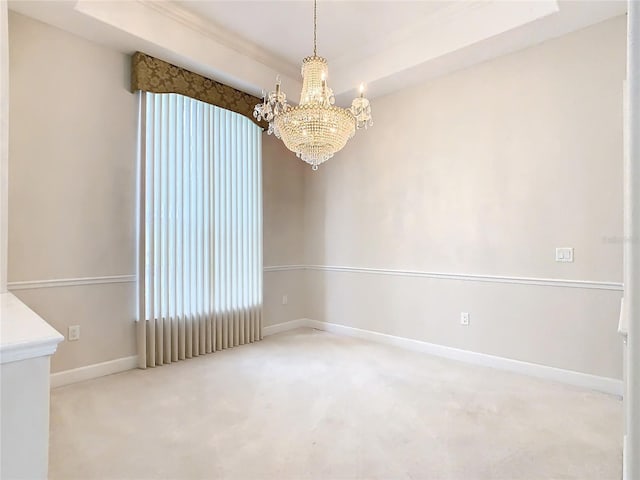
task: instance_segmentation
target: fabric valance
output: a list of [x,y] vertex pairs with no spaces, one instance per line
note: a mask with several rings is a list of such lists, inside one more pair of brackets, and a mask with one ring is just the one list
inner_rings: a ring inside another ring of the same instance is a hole
[[253,117],[254,106],[263,100],[224,84],[140,52],[132,54],[131,88],[134,92],[140,90],[155,93],[176,93],[220,107],[240,114],[245,116],[264,129],[268,126],[265,121],[259,122]]

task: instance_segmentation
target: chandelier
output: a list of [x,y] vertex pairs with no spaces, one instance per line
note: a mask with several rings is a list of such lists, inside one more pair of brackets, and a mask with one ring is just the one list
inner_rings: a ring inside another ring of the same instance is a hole
[[345,146],[348,140],[354,136],[356,129],[366,128],[373,125],[369,100],[364,97],[364,84],[360,85],[360,96],[354,99],[349,110],[334,105],[335,99],[332,89],[327,86],[328,66],[326,58],[317,56],[317,0],[314,0],[314,44],[313,55],[303,59],[301,71],[303,82],[299,105],[293,107],[287,103],[286,94],[282,92],[279,77],[276,78],[275,91],[264,94],[263,102],[255,105],[254,116],[259,122],[263,119],[268,122],[268,135],[272,134],[283,141],[286,147],[303,160],[311,165],[313,170],[317,170],[319,165],[332,157]]

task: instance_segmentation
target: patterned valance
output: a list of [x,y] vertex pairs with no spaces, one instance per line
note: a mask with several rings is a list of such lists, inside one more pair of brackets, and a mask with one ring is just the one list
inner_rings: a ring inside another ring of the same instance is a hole
[[254,106],[262,100],[259,98],[226,85],[137,51],[132,57],[131,88],[134,92],[140,90],[155,93],[176,93],[208,103],[246,116],[264,129],[268,126],[265,121],[259,122],[253,117]]

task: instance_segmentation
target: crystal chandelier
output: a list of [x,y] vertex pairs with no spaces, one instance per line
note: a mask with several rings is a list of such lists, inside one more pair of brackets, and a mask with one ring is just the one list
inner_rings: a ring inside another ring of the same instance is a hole
[[259,122],[263,119],[268,122],[268,134],[273,134],[282,140],[288,149],[317,170],[319,165],[332,157],[343,148],[349,139],[354,136],[356,129],[366,128],[373,125],[369,100],[364,97],[364,85],[360,85],[360,96],[354,99],[349,110],[334,105],[335,101],[333,91],[327,86],[328,66],[326,58],[317,56],[317,0],[314,0],[314,54],[303,59],[301,71],[303,82],[299,105],[291,106],[287,102],[285,93],[281,91],[279,78],[277,78],[275,90],[264,95],[264,101],[255,106],[254,116]]

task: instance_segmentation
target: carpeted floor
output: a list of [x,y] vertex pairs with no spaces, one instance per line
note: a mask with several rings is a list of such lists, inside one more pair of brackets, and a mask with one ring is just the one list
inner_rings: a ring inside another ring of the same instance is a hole
[[622,403],[617,398],[504,372],[431,357],[427,355],[308,329],[302,329],[266,338],[261,342],[153,369],[133,371],[55,389],[52,393],[50,479],[323,479],[538,480],[547,479],[616,480],[621,478]]

